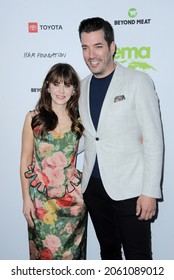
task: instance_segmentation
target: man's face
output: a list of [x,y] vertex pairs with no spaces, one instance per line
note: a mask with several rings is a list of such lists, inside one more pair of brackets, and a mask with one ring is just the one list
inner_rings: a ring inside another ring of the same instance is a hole
[[115,51],[115,44],[116,43],[112,42],[109,48],[108,45],[104,38],[104,34],[103,30],[97,30],[99,31],[94,31],[89,33],[83,32],[81,34],[81,41],[83,52],[83,56],[86,63],[90,70],[96,77],[100,78],[104,77],[108,75],[114,70],[115,66],[113,59],[113,55]]

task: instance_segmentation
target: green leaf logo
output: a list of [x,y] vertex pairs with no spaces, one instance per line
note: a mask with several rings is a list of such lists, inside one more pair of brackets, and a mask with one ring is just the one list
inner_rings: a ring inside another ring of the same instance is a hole
[[128,66],[127,67],[131,69],[138,70],[146,71],[147,70],[151,70],[149,69],[156,71],[156,69],[152,66],[149,64],[145,62],[139,61],[135,61],[129,62],[125,60],[121,60],[123,61],[118,61],[122,64],[125,64],[123,63],[128,62]]
[[128,16],[131,18],[135,18],[137,16],[137,12],[135,8],[130,8],[128,12]]
[[134,46],[130,47],[127,47],[117,48],[117,51],[115,55],[114,60],[115,60],[122,64],[125,64],[128,68],[135,69],[143,71],[154,70],[152,71],[157,71],[154,67],[147,62],[150,59],[151,49],[149,46],[143,46],[139,47]]

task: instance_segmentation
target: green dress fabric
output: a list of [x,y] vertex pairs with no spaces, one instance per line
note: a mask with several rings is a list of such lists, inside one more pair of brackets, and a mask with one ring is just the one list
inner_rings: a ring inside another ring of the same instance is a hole
[[71,130],[61,135],[57,135],[52,133],[47,133],[43,141],[39,135],[39,130],[36,128],[34,132],[35,145],[34,156],[32,165],[28,167],[28,171],[25,172],[25,177],[30,179],[30,194],[35,208],[36,218],[34,218],[34,228],[29,227],[29,243],[30,259],[35,260],[82,260],[86,259],[86,243],[87,221],[87,214],[82,195],[81,186],[82,173],[75,168],[78,142],[75,135]]

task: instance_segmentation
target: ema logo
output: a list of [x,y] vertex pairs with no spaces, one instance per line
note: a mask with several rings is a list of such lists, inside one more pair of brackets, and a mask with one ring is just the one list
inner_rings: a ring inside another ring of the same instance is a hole
[[118,48],[115,56],[114,59],[119,61],[119,63],[124,64],[126,63],[128,68],[140,70],[144,71],[148,70],[152,70],[156,71],[156,69],[144,60],[150,59],[150,55],[151,51],[150,47],[143,46],[139,48],[135,47],[128,47]]
[[36,22],[29,22],[28,25],[28,32],[31,33],[37,33],[38,31],[38,23]]

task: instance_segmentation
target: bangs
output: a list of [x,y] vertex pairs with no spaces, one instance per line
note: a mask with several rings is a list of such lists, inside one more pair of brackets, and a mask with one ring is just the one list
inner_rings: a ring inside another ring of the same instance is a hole
[[66,86],[66,84],[73,85],[74,87],[74,83],[71,71],[68,70],[70,69],[68,69],[62,68],[64,69],[59,69],[59,71],[53,72],[50,76],[48,80],[48,81],[52,83],[56,83],[62,81],[63,81]]

